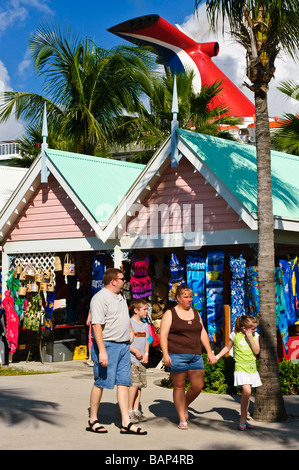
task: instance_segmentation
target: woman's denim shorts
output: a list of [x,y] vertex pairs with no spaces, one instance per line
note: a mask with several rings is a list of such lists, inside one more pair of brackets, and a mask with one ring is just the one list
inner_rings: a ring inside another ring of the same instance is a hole
[[190,370],[204,370],[204,364],[202,356],[198,354],[178,354],[170,353],[169,355],[171,359],[171,363],[170,367],[165,367],[165,372],[184,372]]
[[115,385],[122,385],[131,386],[131,366],[130,347],[129,342],[123,342],[119,343],[110,341],[104,341],[104,343],[108,357],[108,366],[104,367],[99,364],[99,352],[95,339],[91,349],[91,356],[94,363],[93,372],[94,370],[94,384],[96,387],[108,389],[113,389]]

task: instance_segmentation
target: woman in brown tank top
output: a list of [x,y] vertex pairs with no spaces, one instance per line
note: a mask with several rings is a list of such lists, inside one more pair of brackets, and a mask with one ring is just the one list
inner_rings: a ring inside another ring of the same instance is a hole
[[[206,351],[209,362],[216,364],[217,360],[211,350],[209,338],[198,312],[198,311],[191,307],[193,295],[192,290],[185,285],[174,284],[172,292],[172,296],[177,300],[177,305],[172,309],[165,312],[162,319],[160,333],[160,343],[163,355],[163,361],[165,365],[165,370],[170,372],[173,384],[173,398],[175,407],[179,417],[179,429],[188,429],[188,407],[200,393],[204,385],[204,366],[201,354],[203,345]],[[190,382],[190,387],[186,393],[185,389],[187,376]]]

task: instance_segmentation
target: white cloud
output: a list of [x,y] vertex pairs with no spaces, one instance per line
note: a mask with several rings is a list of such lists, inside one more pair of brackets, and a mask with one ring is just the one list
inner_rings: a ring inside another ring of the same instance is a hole
[[[229,27],[226,23],[224,27],[224,35],[222,32],[222,25],[220,23],[217,34],[210,32],[205,10],[205,5],[199,6],[198,16],[191,16],[187,18],[182,26],[186,31],[190,33],[195,40],[199,42],[203,42],[218,41],[220,48],[218,56],[212,59],[217,66],[233,81],[252,102],[254,102],[254,95],[248,88],[241,85],[245,82],[249,83],[246,75],[245,52],[244,48],[233,40],[229,33]],[[299,73],[299,64],[297,64],[288,57],[281,53],[275,62],[276,68],[275,78],[271,80],[269,85],[268,102],[269,113],[270,117],[277,116],[282,117],[284,113],[292,113],[294,114],[299,112],[299,106],[298,101],[289,99],[276,88],[281,81],[290,79],[297,80]]]
[[[13,140],[17,138],[24,133],[24,127],[21,121],[17,121],[14,117],[10,117],[6,122],[0,125],[0,141],[7,140]],[[0,61],[0,93],[6,91],[10,91],[12,90],[9,85],[10,79],[6,68],[2,61]],[[1,101],[0,104],[1,106]]]

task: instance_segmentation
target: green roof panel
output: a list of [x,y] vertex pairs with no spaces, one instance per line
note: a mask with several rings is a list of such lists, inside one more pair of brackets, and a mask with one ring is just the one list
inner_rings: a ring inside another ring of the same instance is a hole
[[58,150],[48,149],[46,152],[49,159],[64,179],[97,222],[106,224],[115,209],[126,194],[139,175],[144,170],[145,165],[110,159],[77,154]]

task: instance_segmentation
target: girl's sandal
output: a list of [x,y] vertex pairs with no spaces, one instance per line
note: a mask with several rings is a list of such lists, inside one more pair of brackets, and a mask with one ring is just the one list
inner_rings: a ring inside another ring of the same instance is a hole
[[188,430],[188,425],[187,421],[182,421],[184,422],[180,422],[178,426],[178,429],[184,430]]
[[252,430],[255,429],[255,426],[251,425],[250,423],[246,423],[246,427],[248,430]]
[[247,427],[246,423],[243,423],[239,422],[238,427],[239,430],[242,431],[246,431]]

